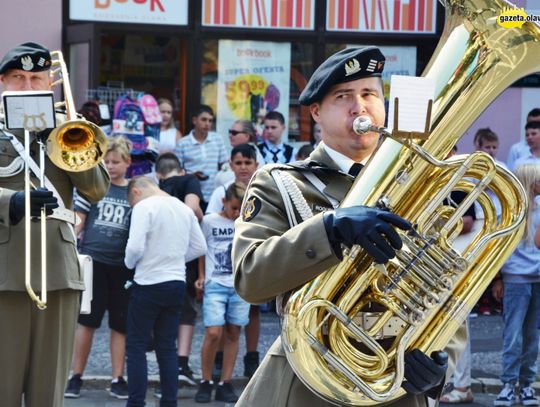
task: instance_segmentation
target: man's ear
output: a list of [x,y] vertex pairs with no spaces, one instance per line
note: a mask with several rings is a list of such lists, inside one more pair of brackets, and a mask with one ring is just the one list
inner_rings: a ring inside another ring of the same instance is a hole
[[318,103],[314,103],[309,106],[310,112],[313,118],[316,123],[320,123],[320,104]]

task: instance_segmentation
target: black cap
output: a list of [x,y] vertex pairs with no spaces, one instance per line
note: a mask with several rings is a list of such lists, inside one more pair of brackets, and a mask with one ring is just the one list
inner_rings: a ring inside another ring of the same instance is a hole
[[351,81],[367,77],[380,77],[384,68],[385,58],[379,49],[373,45],[366,47],[356,47],[344,49],[332,55],[316,69],[299,98],[299,103],[306,106],[313,103],[318,102],[323,98],[331,87],[337,84]]
[[49,50],[43,46],[39,44],[31,42],[27,42],[17,46],[6,53],[6,54],[0,63],[0,74],[3,74],[11,69],[17,69],[32,72],[38,72],[50,69],[51,65],[51,56]]

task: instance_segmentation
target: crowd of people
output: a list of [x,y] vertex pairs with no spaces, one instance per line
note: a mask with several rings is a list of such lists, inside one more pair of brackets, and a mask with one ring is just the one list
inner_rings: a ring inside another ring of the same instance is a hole
[[[331,56],[316,70],[299,99],[302,105],[308,106],[314,120],[314,143],[297,149],[285,142],[287,124],[281,112],[269,111],[263,119],[263,137],[259,143],[252,122],[238,119],[228,129],[229,147],[213,128],[215,114],[209,106],[201,105],[192,113],[192,130],[183,136],[175,124],[174,105],[169,99],[157,99],[161,119],[151,173],[128,178],[134,143],[124,136],[110,135],[103,163],[85,172],[71,173],[48,165],[46,173],[58,191],[36,189],[31,192],[32,217],[44,207],[51,216],[55,207],[75,208],[72,226],[62,220],[47,221],[48,233],[62,236],[50,240],[50,268],[62,277],[50,277],[49,306],[44,313],[35,308],[24,290],[21,278],[23,264],[11,257],[0,271],[0,328],[14,334],[0,349],[0,366],[19,366],[9,378],[0,382],[0,392],[8,406],[17,406],[23,394],[27,407],[38,405],[62,406],[62,397],[79,397],[95,330],[100,327],[106,311],[110,330],[111,396],[127,400],[128,406],[143,406],[147,389],[147,350],[155,350],[160,374],[160,388],[156,393],[161,406],[176,406],[178,383],[198,387],[194,400],[203,404],[213,399],[248,406],[326,406],[330,404],[313,394],[294,374],[284,355],[279,337],[261,363],[258,350],[260,314],[259,304],[278,298],[278,310],[289,290],[302,285],[341,260],[344,246],[361,245],[377,262],[386,263],[401,247],[401,239],[394,229],[411,229],[411,223],[382,209],[363,207],[339,208],[339,204],[378,144],[378,133],[351,136],[351,120],[361,114],[370,115],[375,125],[384,126],[385,114],[381,78],[385,58],[377,47],[348,48]],[[540,192],[540,109],[532,109],[525,125],[525,141],[512,146],[507,164],[526,189],[530,202],[525,236],[480,301],[480,306],[503,311],[504,329],[501,381],[505,384],[494,405],[509,406],[519,400],[525,405],[539,405],[532,384],[536,375],[540,302],[540,211],[536,199]],[[416,349],[406,354],[405,397],[396,406],[425,406],[425,395],[449,403],[472,402],[470,344],[464,323],[446,350],[427,355]],[[50,51],[37,43],[26,43],[12,49],[0,63],[0,80],[5,90],[49,90]],[[21,251],[24,223],[23,173],[15,171],[0,179],[6,217],[0,217],[0,226],[9,221],[6,250]],[[75,242],[80,253],[93,257],[93,295],[90,314],[77,314],[80,291],[84,288],[78,271]],[[242,327],[246,337],[244,375],[252,379],[241,397],[231,383]],[[500,139],[488,128],[477,131],[474,147],[496,159]],[[477,204],[464,214],[462,234],[472,233],[484,215]],[[304,208],[296,208],[280,185],[293,181],[304,198]],[[190,348],[199,312],[206,330],[201,350]],[[53,373],[44,378],[30,371],[21,360],[54,366]],[[448,356],[455,369],[453,389],[442,394]],[[190,353],[201,351],[201,377],[197,379],[189,364]],[[6,138],[0,144],[17,158],[16,146]],[[342,68],[352,60],[365,68],[351,72]],[[503,208],[490,190],[498,217]],[[451,196],[448,200],[460,202],[464,197]]]

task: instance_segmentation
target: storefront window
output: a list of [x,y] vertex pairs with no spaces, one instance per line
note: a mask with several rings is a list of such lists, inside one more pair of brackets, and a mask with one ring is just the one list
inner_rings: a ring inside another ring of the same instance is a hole
[[[279,110],[286,118],[288,129],[288,142],[309,142],[311,125],[309,110],[298,105],[298,97],[312,73],[313,45],[306,43],[284,43],[252,41],[208,40],[203,42],[201,77],[201,102],[211,106],[216,113],[217,132],[224,133],[233,120],[242,119],[251,120],[259,130],[262,139],[261,119],[267,111]],[[226,58],[220,61],[220,48]]]
[[183,77],[182,71],[181,56],[184,48],[182,39],[168,36],[164,37],[152,35],[104,34],[101,38],[101,53],[100,86],[113,89],[124,89],[133,90],[135,94],[139,92],[151,93],[155,98],[165,97],[174,101],[177,112],[183,111],[183,87],[180,82]]

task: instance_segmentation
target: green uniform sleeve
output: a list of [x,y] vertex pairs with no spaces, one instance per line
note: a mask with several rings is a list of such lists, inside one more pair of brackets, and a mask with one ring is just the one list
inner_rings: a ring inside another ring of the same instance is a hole
[[323,225],[322,214],[318,214],[300,224],[290,228],[279,191],[270,173],[264,169],[256,173],[245,195],[245,201],[251,198],[257,200],[257,210],[249,217],[244,212],[236,222],[233,249],[233,262],[235,287],[241,297],[251,303],[263,303],[306,283],[339,261],[332,250]]

